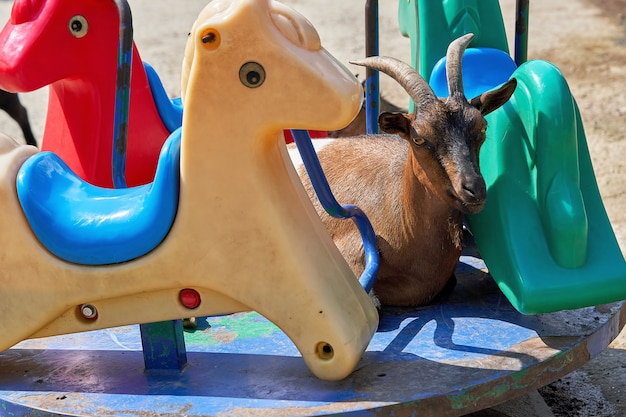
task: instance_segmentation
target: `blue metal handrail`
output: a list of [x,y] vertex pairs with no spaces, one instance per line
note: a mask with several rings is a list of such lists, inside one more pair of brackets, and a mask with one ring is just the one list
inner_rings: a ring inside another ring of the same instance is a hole
[[116,92],[114,122],[114,131],[112,155],[112,179],[115,188],[126,188],[125,172],[126,168],[126,157],[128,134],[128,127],[130,96],[130,88],[132,64],[133,31],[132,20],[132,16],[128,2],[125,0],[114,0],[119,12],[120,20],[119,40],[118,49],[118,63],[116,83]]
[[359,280],[366,292],[369,292],[373,287],[377,274],[380,262],[379,254],[376,245],[376,235],[367,217],[359,207],[350,204],[340,205],[335,198],[327,181],[312,143],[308,132],[304,130],[292,130],[292,134],[297,147],[301,155],[303,163],[319,201],[327,212],[332,216],[337,218],[346,219],[351,218],[355,223],[361,234],[364,246],[366,266]]

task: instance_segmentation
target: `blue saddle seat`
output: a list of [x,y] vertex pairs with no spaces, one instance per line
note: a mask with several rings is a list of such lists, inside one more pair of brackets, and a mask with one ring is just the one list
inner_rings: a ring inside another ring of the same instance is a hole
[[70,169],[55,153],[41,152],[28,159],[19,170],[16,183],[19,200],[30,227],[41,243],[52,253],[63,260],[84,265],[103,265],[125,262],[147,254],[161,243],[170,230],[177,212],[180,182],[180,150],[181,128],[173,132],[164,144],[160,154],[156,173],[153,183],[135,187],[120,189],[101,188],[90,184],[78,177]]
[[[491,48],[467,48],[463,56],[462,66],[464,90],[466,98],[471,99],[508,81],[517,67],[511,56],[502,50]],[[447,59],[444,57],[437,62],[433,68],[430,79],[430,84],[437,96],[444,98],[449,96],[445,65]]]
[[165,127],[171,132],[179,128],[182,124],[182,117],[183,111],[181,98],[170,99],[165,90],[159,76],[152,66],[144,62],[144,66],[153,98],[158,112]]

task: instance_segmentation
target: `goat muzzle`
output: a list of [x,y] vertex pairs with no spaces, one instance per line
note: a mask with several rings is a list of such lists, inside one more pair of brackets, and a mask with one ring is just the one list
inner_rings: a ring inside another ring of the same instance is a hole
[[480,212],[483,208],[485,204],[487,196],[486,185],[482,176],[477,176],[477,177],[465,179],[456,190],[457,197],[462,207],[462,211],[467,214],[474,214]]

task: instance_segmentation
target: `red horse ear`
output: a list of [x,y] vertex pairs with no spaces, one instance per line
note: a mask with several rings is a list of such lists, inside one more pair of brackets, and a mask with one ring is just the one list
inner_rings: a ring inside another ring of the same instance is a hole
[[42,8],[46,0],[15,0],[13,4],[10,21],[14,25],[16,25],[28,22],[35,19],[39,13]]

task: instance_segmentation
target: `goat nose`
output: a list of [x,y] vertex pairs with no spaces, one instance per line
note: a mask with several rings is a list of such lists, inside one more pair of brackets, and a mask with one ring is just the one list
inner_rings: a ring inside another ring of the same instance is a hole
[[466,179],[462,185],[462,189],[463,197],[467,203],[476,204],[483,202],[486,198],[486,185],[482,177],[476,177],[474,178]]

